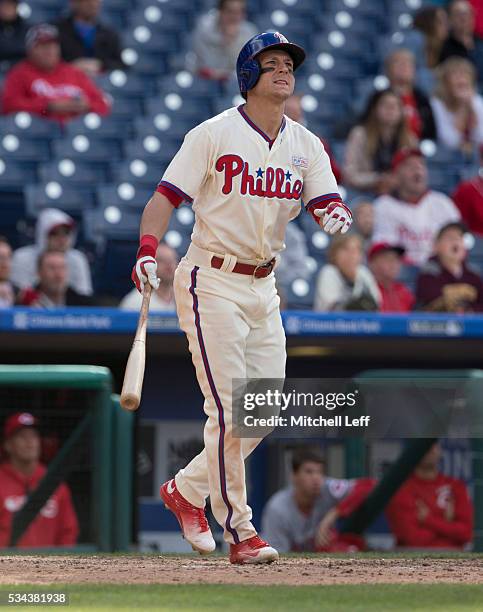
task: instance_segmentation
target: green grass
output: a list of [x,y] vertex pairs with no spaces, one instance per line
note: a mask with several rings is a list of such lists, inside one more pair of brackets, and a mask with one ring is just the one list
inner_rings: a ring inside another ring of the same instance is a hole
[[[69,594],[71,605],[64,607],[43,607],[37,609],[72,612],[77,611],[137,610],[154,609],[166,612],[259,612],[290,612],[322,611],[339,612],[389,612],[393,611],[404,612],[437,611],[452,612],[483,612],[483,585],[426,584],[394,585],[387,584],[369,585],[301,586],[297,587],[281,586],[262,587],[258,586],[208,585],[64,585],[56,583],[50,587],[29,585],[13,586],[1,585],[0,594],[12,591],[61,591]],[[13,606],[13,610],[32,610],[35,606]]]

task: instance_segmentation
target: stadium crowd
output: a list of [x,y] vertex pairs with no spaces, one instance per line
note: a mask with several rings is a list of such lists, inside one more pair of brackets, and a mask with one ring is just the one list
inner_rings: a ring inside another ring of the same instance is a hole
[[[314,122],[307,99],[314,95],[303,76],[287,106],[287,116],[317,132],[326,147],[343,196],[354,212],[355,223],[350,234],[330,241],[301,217],[291,224],[276,272],[282,303],[287,307],[313,308],[319,311],[352,310],[403,312],[414,310],[480,312],[483,306],[480,260],[472,257],[471,247],[483,240],[483,162],[482,31],[482,6],[478,1],[454,0],[447,3],[421,2],[400,42],[373,49],[373,66],[381,66],[384,74],[369,77],[346,117],[334,117],[335,130],[323,134],[324,124]],[[58,126],[62,134],[75,135],[79,117],[100,122],[115,110],[118,101],[109,81],[134,78],[135,68],[126,53],[126,33],[104,21],[102,0],[70,0],[68,8],[46,23],[33,23],[23,17],[17,0],[0,0],[0,66],[2,70],[1,103],[4,116],[26,113]],[[30,243],[28,230],[14,236],[0,227],[0,307],[18,305],[50,308],[67,305],[117,305],[123,308],[138,308],[139,301],[129,288],[129,265],[114,292],[104,295],[96,283],[100,261],[110,247],[101,227],[95,239],[89,240],[93,223],[84,214],[83,197],[77,209],[64,208],[62,195],[47,199],[45,205],[35,201],[26,209],[27,227],[36,224],[35,243]],[[219,87],[219,92],[232,92],[234,66],[239,47],[259,29],[260,16],[255,5],[244,0],[220,0],[199,5],[184,65],[171,69],[176,79],[187,68],[198,87]],[[176,226],[158,252],[162,282],[151,309],[173,309],[172,272],[186,245]],[[100,211],[106,219],[125,213],[117,197]],[[449,179],[445,173],[454,158],[458,171]],[[136,239],[134,222],[131,234],[125,233],[126,244]],[[323,107],[328,89],[320,91],[318,103]],[[45,188],[47,195],[58,188],[50,180]],[[146,160],[156,162],[156,154],[146,149]],[[73,159],[56,157],[53,161],[67,165]],[[447,159],[438,171],[433,159]],[[2,200],[9,199],[9,192],[0,186]],[[259,8],[273,7],[277,2],[263,2]],[[135,188],[122,182],[117,191]],[[293,18],[299,18],[295,2]],[[144,11],[147,24],[152,18]],[[309,14],[301,12],[301,21]],[[161,64],[157,76],[163,76]]]

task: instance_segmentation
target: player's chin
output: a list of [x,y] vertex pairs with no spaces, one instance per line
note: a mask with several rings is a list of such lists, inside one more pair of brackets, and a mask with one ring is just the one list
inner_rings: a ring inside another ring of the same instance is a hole
[[272,91],[274,97],[278,98],[279,100],[284,101],[288,99],[293,93],[293,87],[289,85],[275,84],[275,85]]

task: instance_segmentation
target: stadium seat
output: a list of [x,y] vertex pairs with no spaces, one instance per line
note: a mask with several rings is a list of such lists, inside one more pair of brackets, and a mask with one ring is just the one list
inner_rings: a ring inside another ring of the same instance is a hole
[[150,134],[136,138],[132,141],[125,141],[124,146],[125,158],[139,159],[158,164],[160,168],[169,163],[178,149],[178,145],[174,141],[165,140],[161,137],[153,134]]
[[80,161],[102,163],[105,167],[111,160],[116,160],[120,158],[120,148],[112,141],[104,141],[91,138],[83,134],[79,134],[75,136],[54,142],[53,147],[55,155],[58,159],[68,158]]
[[89,164],[86,164],[67,158],[50,162],[39,167],[39,175],[42,182],[47,183],[52,181],[67,185],[73,188],[82,188],[92,190],[93,186],[106,180],[106,173],[101,166]]
[[115,98],[112,105],[110,117],[118,119],[132,120],[132,118],[138,116],[142,114],[143,105],[141,100],[127,99],[123,99]]
[[21,137],[25,136],[32,140],[38,139],[45,140],[49,140],[61,137],[62,133],[60,125],[57,121],[51,121],[47,119],[38,117],[26,112],[20,112],[3,117],[0,117],[0,130],[2,134],[9,133],[17,135]]
[[[19,163],[7,158],[0,157],[0,190],[16,190],[21,191],[26,183],[30,183],[37,180],[37,173],[31,164],[27,164]],[[2,202],[2,215],[3,213],[3,200]]]
[[125,120],[122,121],[114,117],[102,117],[94,113],[89,113],[84,116],[67,123],[65,130],[66,134],[72,137],[78,134],[83,134],[95,138],[121,140],[131,137],[132,134],[131,123]]
[[222,95],[222,88],[219,82],[207,79],[201,79],[185,70],[183,70],[169,76],[164,76],[158,80],[158,88],[161,95],[165,95],[169,93],[175,93],[181,96],[188,97],[192,100],[197,101],[202,104],[208,100],[210,102],[214,99]]
[[416,287],[417,278],[419,274],[420,269],[417,265],[406,264],[402,266],[400,275],[398,280],[403,283],[413,292],[415,291]]
[[56,181],[51,181],[44,184],[27,185],[24,189],[25,203],[27,215],[35,219],[39,212],[45,208],[59,208],[76,218],[80,219],[83,210],[94,207],[94,200],[93,193],[83,190],[76,189]]
[[308,279],[300,278],[293,281],[286,287],[283,288],[288,309],[296,310],[311,310],[313,306],[315,294],[317,275],[315,274]]
[[157,161],[150,161],[144,156],[141,158],[135,158],[127,159],[119,163],[111,164],[111,171],[114,181],[119,182],[126,181],[142,189],[150,189],[154,190],[161,178],[167,164],[163,166]]
[[96,191],[97,195],[97,200],[100,207],[104,209],[108,207],[116,207],[120,209],[142,210],[152,195],[153,189],[145,189],[128,182],[122,182],[118,184],[104,185],[99,186]]
[[49,143],[45,140],[37,139],[32,140],[20,134],[14,134],[10,132],[5,132],[0,135],[0,157],[20,161],[32,163],[36,163],[48,160],[50,155]]
[[123,70],[113,70],[108,74],[97,78],[97,83],[102,90],[111,94],[114,99],[119,98],[142,100],[147,95],[153,94],[155,90],[155,83],[152,81],[146,91],[146,81],[135,74],[130,74]]

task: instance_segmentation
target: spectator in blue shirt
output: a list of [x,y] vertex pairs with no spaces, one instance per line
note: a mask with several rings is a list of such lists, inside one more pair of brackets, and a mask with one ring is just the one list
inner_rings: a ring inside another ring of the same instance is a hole
[[116,31],[102,23],[99,19],[101,0],[70,0],[71,13],[56,23],[59,31],[62,57],[65,61],[72,62],[91,76],[110,70],[125,68],[121,56],[121,45],[119,36]]

